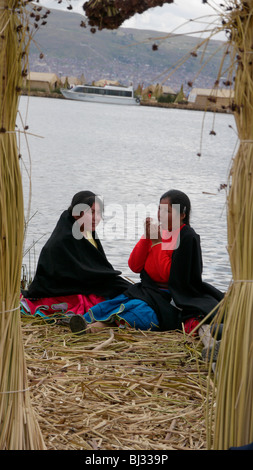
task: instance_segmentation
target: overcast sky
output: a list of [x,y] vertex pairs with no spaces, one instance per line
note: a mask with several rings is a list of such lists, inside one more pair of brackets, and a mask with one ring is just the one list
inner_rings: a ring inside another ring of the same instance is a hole
[[[161,7],[151,8],[141,15],[137,14],[133,17],[125,22],[122,26],[141,29],[146,29],[165,32],[171,32],[176,29],[175,33],[192,34],[197,31],[200,31],[207,28],[207,24],[217,20],[217,11],[215,11],[215,6],[220,4],[214,0],[209,1],[214,7],[214,8],[205,3],[204,5],[202,0],[174,0],[174,3],[170,4],[166,4]],[[84,13],[82,7],[84,0],[72,0],[68,2],[68,0],[63,0],[60,5],[57,0],[40,0],[41,4],[50,8],[58,8],[66,10],[66,7],[70,4],[73,6],[74,12]]]

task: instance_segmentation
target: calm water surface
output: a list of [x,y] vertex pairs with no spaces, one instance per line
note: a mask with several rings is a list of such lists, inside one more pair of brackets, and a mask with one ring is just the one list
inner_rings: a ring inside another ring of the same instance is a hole
[[[29,209],[29,182],[28,173],[31,174],[31,195],[30,220],[27,233],[25,249],[29,249],[35,241],[35,247],[24,258],[24,262],[32,271],[34,262],[58,220],[60,213],[68,207],[74,193],[84,189],[89,189],[104,197],[105,206],[104,222],[97,229],[110,262],[126,275],[136,279],[127,266],[128,257],[142,230],[146,207],[150,209],[151,215],[155,215],[160,196],[169,189],[176,188],[187,193],[192,203],[192,213],[191,224],[201,236],[204,266],[203,278],[225,291],[230,281],[230,269],[226,246],[227,242],[226,219],[226,191],[219,191],[220,185],[227,182],[231,162],[236,146],[236,135],[233,115],[207,113],[181,110],[96,104],[34,97],[21,97],[17,125],[20,131],[25,124],[29,126],[27,140],[20,134],[20,150],[23,157],[22,171],[24,184],[25,210]],[[217,132],[215,136],[208,133],[213,129]],[[201,157],[197,156],[202,141]]]

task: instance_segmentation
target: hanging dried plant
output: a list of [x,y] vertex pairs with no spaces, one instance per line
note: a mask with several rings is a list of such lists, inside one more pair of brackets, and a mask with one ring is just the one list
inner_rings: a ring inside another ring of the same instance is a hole
[[150,8],[161,6],[166,3],[173,3],[174,0],[141,0],[143,1],[135,0],[89,0],[83,4],[83,7],[85,14],[88,18],[88,24],[93,27],[97,27],[99,29],[116,29],[127,19],[128,19],[137,13],[142,13]]

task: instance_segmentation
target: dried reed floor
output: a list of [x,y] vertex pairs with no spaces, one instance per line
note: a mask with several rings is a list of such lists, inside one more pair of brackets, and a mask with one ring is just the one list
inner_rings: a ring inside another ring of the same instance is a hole
[[207,367],[201,360],[201,347],[196,339],[190,338],[179,332],[147,332],[108,328],[98,333],[79,336],[73,335],[67,327],[46,323],[39,320],[23,319],[22,324],[26,362],[32,403],[48,450],[204,450],[206,446],[206,430],[205,415],[207,380]]

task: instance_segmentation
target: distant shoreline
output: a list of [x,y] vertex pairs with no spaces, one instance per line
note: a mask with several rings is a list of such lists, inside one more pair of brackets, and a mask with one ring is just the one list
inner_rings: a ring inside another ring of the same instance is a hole
[[204,107],[194,105],[194,103],[191,103],[187,102],[186,104],[180,103],[164,103],[140,101],[142,106],[155,107],[166,108],[181,109],[194,111],[211,112],[223,113],[228,114],[232,114],[232,111],[225,109],[211,107],[211,106],[207,108],[203,106]]
[[[149,101],[141,101],[140,106],[155,107],[171,109],[181,109],[194,111],[211,112],[230,114],[233,112],[227,109],[216,108],[211,106],[207,108],[205,107],[197,106],[192,103],[187,102],[186,104],[180,103],[161,103]],[[21,96],[27,96],[40,97],[60,99],[66,99],[64,96],[58,93],[49,93],[45,92],[33,91],[28,92],[22,91]]]

